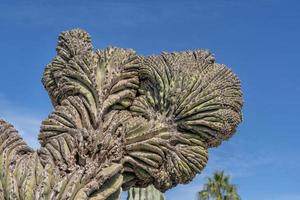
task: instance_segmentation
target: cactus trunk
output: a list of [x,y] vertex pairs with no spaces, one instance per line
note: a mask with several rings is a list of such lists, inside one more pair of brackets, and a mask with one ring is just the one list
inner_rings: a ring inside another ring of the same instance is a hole
[[134,187],[129,190],[127,200],[165,200],[163,193],[158,190],[152,185],[149,186],[145,188],[134,188]]

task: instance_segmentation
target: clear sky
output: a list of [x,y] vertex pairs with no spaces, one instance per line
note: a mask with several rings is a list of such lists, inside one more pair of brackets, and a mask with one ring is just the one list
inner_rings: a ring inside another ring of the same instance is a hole
[[189,184],[169,190],[166,194],[169,200],[194,200],[196,192],[201,189],[203,180],[217,169],[224,169],[232,178],[232,182],[238,185],[238,191],[244,200],[300,200],[300,68],[299,64],[300,50],[300,1],[284,0],[203,0],[161,1],[149,0],[89,1],[26,1],[0,0],[0,117],[14,124],[20,131],[26,141],[33,147],[38,148],[37,137],[40,123],[52,109],[48,96],[40,81],[45,66],[54,56],[58,32],[78,27],[85,29],[91,34],[95,48],[103,48],[110,45],[114,46],[134,48],[138,53],[145,55],[158,54],[162,51],[177,51],[202,48],[211,50],[216,56],[216,62],[228,65],[241,79],[245,102],[243,110],[244,120],[233,138],[218,148],[210,150],[210,159],[206,169]]

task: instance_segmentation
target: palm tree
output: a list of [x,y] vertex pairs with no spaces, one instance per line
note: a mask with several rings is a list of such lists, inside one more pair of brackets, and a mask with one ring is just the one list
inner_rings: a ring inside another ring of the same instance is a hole
[[199,192],[197,196],[199,200],[241,200],[241,199],[237,192],[236,186],[230,183],[230,177],[224,174],[224,171],[218,171],[213,174],[213,177],[209,177],[206,184],[204,185],[203,190]]

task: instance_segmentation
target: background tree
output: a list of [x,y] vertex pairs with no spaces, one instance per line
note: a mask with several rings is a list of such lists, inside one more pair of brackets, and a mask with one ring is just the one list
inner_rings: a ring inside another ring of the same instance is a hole
[[203,190],[198,193],[197,198],[199,200],[239,200],[241,199],[237,192],[237,189],[235,185],[230,183],[230,178],[229,176],[224,174],[224,171],[218,171],[213,174],[213,177],[209,177],[206,184],[204,185]]

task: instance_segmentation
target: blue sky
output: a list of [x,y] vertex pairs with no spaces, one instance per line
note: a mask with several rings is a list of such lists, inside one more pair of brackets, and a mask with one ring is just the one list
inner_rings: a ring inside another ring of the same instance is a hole
[[226,64],[241,78],[245,104],[243,109],[244,119],[235,136],[218,148],[210,150],[210,159],[206,169],[189,184],[179,186],[165,193],[169,200],[194,200],[196,192],[200,190],[206,177],[218,169],[224,169],[232,178],[232,182],[238,185],[238,191],[244,200],[300,200],[300,116],[300,68],[299,64],[300,48],[300,2],[289,0],[249,0],[245,1],[237,0],[143,1],[131,0],[109,1],[12,1],[1,0],[0,5],[0,70],[0,117],[14,124],[20,131],[26,141],[33,147],[38,147],[37,136],[40,123],[52,109],[48,96],[40,81],[45,65],[50,62],[55,54],[56,41],[59,32],[76,27],[80,27],[88,31],[92,36],[94,47],[103,48],[110,45],[115,46],[133,48],[142,55],[158,54],[162,51],[177,51],[202,48],[211,50],[216,56],[217,62]]

